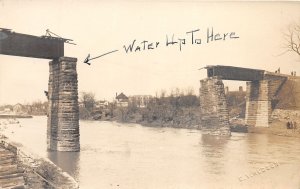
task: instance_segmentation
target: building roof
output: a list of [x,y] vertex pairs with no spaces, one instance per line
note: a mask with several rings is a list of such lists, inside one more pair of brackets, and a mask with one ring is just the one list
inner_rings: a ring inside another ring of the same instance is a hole
[[128,99],[128,97],[122,93],[121,93],[115,97],[117,98],[115,99],[119,99],[117,100],[122,99]]
[[96,103],[105,103],[109,101],[101,100]]
[[22,104],[18,103],[13,106],[13,107],[20,106],[24,106]]

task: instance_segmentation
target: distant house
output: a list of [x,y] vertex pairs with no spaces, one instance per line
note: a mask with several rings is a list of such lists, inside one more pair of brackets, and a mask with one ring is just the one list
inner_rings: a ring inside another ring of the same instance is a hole
[[95,106],[97,107],[95,108],[102,108],[103,109],[108,107],[109,103],[108,101],[104,100],[99,100],[101,101],[97,101]]
[[152,98],[152,96],[150,95],[134,95],[129,97],[129,102],[132,103],[136,104],[136,106],[142,108],[146,107],[148,103],[149,103]]
[[11,108],[4,108],[4,112],[6,113],[10,113],[12,111]]
[[13,109],[13,106],[9,105],[5,105],[0,107],[0,112],[3,113],[11,113]]
[[13,112],[16,114],[21,114],[25,112],[23,111],[24,109],[23,105],[19,103],[13,106]]
[[12,108],[3,108],[3,111],[1,108],[1,113],[11,113],[12,112]]
[[128,107],[129,99],[125,94],[121,93],[118,95],[116,93],[116,103],[117,107]]

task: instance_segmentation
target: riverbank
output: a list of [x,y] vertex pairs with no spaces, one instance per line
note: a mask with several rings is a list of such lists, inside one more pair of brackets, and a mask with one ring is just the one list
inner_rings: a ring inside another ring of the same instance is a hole
[[273,121],[270,127],[248,127],[248,132],[250,133],[265,134],[269,134],[281,136],[288,137],[295,137],[300,138],[300,128],[294,129],[287,129],[286,126],[286,122],[275,120],[277,121]]
[[23,115],[9,114],[0,114],[0,119],[9,119],[24,118],[31,118],[34,116],[28,115]]
[[139,120],[135,120],[135,119],[124,121],[117,119],[101,119],[99,120],[89,120],[92,121],[104,121],[115,122],[123,124],[129,124],[134,123],[132,124],[137,124],[141,125],[145,127],[154,127],[161,128],[165,127],[170,128],[179,128],[190,129],[194,129],[201,130],[201,124],[190,121],[186,124],[182,123],[183,122],[163,121],[154,121],[150,122]]
[[[201,129],[201,122],[200,109],[197,107],[190,107],[188,108],[177,108],[175,109],[165,108],[165,110],[156,108],[155,110],[150,110],[145,108],[141,108],[133,112],[128,110],[128,108],[120,108],[116,110],[112,116],[99,116],[99,119],[94,121],[115,121],[121,123],[133,123],[138,124],[149,127],[165,127],[176,128],[197,129]],[[91,120],[93,119],[88,119]]]
[[0,134],[0,184],[0,188],[64,188],[75,189],[79,188],[78,184],[71,176],[64,172],[58,167],[49,160],[45,158],[41,158],[37,155],[33,154],[19,143],[15,143],[11,141],[5,136]]

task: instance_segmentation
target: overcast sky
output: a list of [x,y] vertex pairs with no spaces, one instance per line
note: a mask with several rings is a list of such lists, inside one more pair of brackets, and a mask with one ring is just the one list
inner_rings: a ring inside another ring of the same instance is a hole
[[[77,46],[65,44],[65,56],[78,58],[77,64],[79,84],[79,91],[94,92],[99,100],[103,99],[112,100],[116,92],[123,92],[127,95],[153,95],[162,89],[169,91],[174,87],[185,88],[192,87],[198,96],[200,84],[199,80],[205,78],[207,71],[198,69],[207,65],[228,65],[269,70],[273,71],[280,67],[282,73],[288,73],[293,70],[300,74],[300,58],[293,53],[289,53],[279,56],[284,50],[283,34],[291,24],[300,23],[300,3],[296,2],[264,2],[240,3],[236,2],[224,3],[207,3],[192,1],[188,2],[156,1],[78,1],[60,1],[0,0],[0,27],[11,29],[15,32],[39,36],[44,35],[47,28],[63,37],[73,39]],[[0,104],[29,103],[36,100],[46,101],[43,90],[48,89],[49,60],[0,55]],[[126,53],[123,46],[131,44],[135,40],[136,45],[145,40],[153,43],[154,48],[159,41],[157,48],[130,53]],[[207,29],[212,30],[221,35],[228,33],[225,40],[207,42]],[[119,51],[91,61],[93,65],[89,66],[82,62],[89,53],[94,57],[113,50]],[[174,33],[174,42],[184,38],[186,43],[181,45],[181,52],[178,44],[166,46],[166,35],[171,40]],[[201,45],[191,44],[191,34],[185,33],[197,29],[193,37],[201,39]],[[232,82],[224,82],[232,90],[236,90],[240,84],[245,86],[244,82]],[[235,32],[235,36],[240,38],[229,38],[230,32]]]

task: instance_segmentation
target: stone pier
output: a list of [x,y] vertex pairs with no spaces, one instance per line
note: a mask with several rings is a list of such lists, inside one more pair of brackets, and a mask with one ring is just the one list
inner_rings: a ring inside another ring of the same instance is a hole
[[77,59],[68,57],[62,57],[53,60],[49,63],[50,71],[48,89],[48,112],[47,135],[47,144],[49,150],[66,151],[80,151],[79,134],[79,118],[78,95],[78,89],[77,76],[76,65]]
[[269,80],[260,80],[262,81],[257,81],[247,82],[246,108],[245,121],[246,124],[249,125],[261,127],[268,127],[271,122],[271,116],[272,110],[271,105],[271,101],[269,93]]
[[214,77],[211,78],[207,78],[200,81],[201,85],[200,92],[200,102],[202,121],[202,130],[206,133],[212,135],[223,135],[230,136],[229,118],[226,99],[225,94],[224,85],[221,79]]
[[247,82],[246,106],[245,123],[248,125],[258,127],[269,127],[272,122],[272,113],[277,104],[280,100],[278,98],[278,94],[281,90],[282,86],[286,83],[287,78],[282,75],[276,74],[269,72],[265,72],[263,80],[251,81]]

